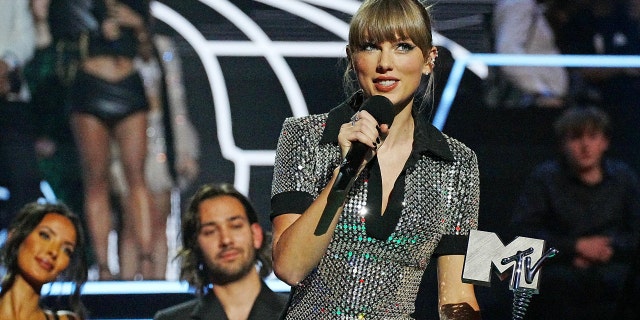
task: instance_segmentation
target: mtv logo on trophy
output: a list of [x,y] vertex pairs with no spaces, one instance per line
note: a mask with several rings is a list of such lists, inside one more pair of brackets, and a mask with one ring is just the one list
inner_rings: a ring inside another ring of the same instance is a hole
[[545,240],[523,237],[516,237],[512,242],[505,246],[498,236],[494,233],[476,230],[471,230],[469,238],[462,277],[463,282],[472,283],[477,285],[490,286],[492,265],[501,276],[511,269],[511,279],[509,287],[514,293],[512,313],[513,320],[519,320],[523,319],[533,294],[539,293],[539,271],[542,263],[548,258],[555,256],[559,251],[552,247],[545,252]]

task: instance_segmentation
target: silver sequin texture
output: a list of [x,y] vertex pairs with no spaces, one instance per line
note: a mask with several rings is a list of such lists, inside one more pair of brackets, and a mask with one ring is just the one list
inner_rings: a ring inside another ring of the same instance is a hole
[[[462,143],[445,135],[456,161],[450,162],[424,155],[406,177],[405,198],[400,220],[393,233],[384,241],[367,237],[364,222],[367,214],[361,215],[361,209],[366,206],[366,194],[368,172],[364,171],[353,186],[329,247],[319,265],[295,288],[293,297],[286,319],[409,319],[415,308],[414,304],[422,274],[443,234],[468,234],[469,230],[477,228],[479,203],[479,175],[476,155]],[[277,149],[272,190],[272,195],[294,191],[302,191],[316,197],[329,181],[333,170],[340,162],[340,151],[337,145],[330,144],[318,145],[323,132],[327,114],[287,119],[284,123]]]

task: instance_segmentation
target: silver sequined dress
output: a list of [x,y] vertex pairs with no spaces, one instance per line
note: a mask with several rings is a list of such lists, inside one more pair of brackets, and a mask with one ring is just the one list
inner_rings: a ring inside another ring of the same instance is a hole
[[[365,225],[367,218],[367,198],[371,172],[367,167],[353,185],[327,251],[317,267],[297,286],[292,289],[292,297],[285,319],[409,319],[415,308],[415,301],[422,275],[443,235],[467,235],[470,229],[477,229],[479,201],[479,178],[476,154],[460,142],[443,134],[427,123],[428,129],[422,141],[427,146],[417,153],[413,166],[406,169],[403,199],[397,207],[401,208],[398,222],[388,238],[381,240],[368,236]],[[274,214],[299,211],[299,199],[315,199],[331,178],[332,170],[338,166],[341,154],[337,143],[325,143],[320,141],[327,126],[337,126],[348,121],[348,115],[342,114],[337,121],[328,121],[328,113],[288,119],[284,122],[277,149],[272,190],[272,202],[279,203]],[[344,103],[341,107],[344,113],[347,107]]]

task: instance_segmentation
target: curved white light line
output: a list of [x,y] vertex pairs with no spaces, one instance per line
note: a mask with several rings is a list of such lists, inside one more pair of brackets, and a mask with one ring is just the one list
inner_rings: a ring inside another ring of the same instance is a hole
[[271,46],[271,41],[268,37],[260,28],[257,24],[238,8],[226,0],[199,0],[226,17],[232,23],[242,31],[251,41],[255,42],[258,47],[259,52],[263,52],[266,59],[271,66],[275,74],[279,79],[290,105],[293,115],[298,116],[308,115],[308,111],[304,97],[296,79],[283,57],[279,55]]
[[[313,42],[291,41],[275,41],[271,43],[272,49],[282,56],[291,57],[320,57],[324,58],[345,57],[346,55],[345,50],[346,42]],[[261,56],[264,54],[258,50],[261,49],[250,41],[209,41],[208,44],[211,48],[210,50],[215,50],[218,55],[225,56]]]
[[199,31],[185,18],[164,4],[154,1],[151,5],[152,14],[159,19],[166,23],[179,33],[188,42],[198,55],[203,65],[208,77],[210,86],[212,93],[218,128],[218,134],[223,155],[225,155],[226,150],[235,148],[235,144],[230,125],[231,119],[228,93],[222,70],[216,56],[211,54],[207,41]]
[[[202,35],[190,22],[167,6],[154,0],[151,4],[151,11],[154,16],[166,23],[179,33],[191,46],[195,50],[203,65],[209,81],[209,85],[212,92],[216,117],[218,140],[223,157],[233,162],[235,166],[234,180],[234,184],[239,191],[248,194],[250,176],[249,175],[249,164],[252,160],[259,164],[265,163],[264,156],[256,159],[244,156],[245,152],[235,145],[231,124],[230,105],[226,86],[222,70],[216,57],[209,49],[207,45],[207,41]],[[271,159],[271,165],[275,156],[275,151],[271,152],[267,151],[266,159]]]
[[[294,116],[303,116],[308,114],[308,110],[301,90],[293,73],[282,56],[272,49],[271,41],[258,25],[243,12],[229,1],[223,0],[199,0],[204,4],[217,11],[226,18],[245,34],[250,40],[256,44],[258,52],[262,52],[279,80],[287,98]],[[238,148],[223,150],[223,155],[234,162],[235,167],[234,176],[234,185],[240,191],[247,194],[249,190],[250,172],[250,165],[257,163],[266,163],[273,165],[275,158],[275,150],[266,151],[260,156],[254,158],[251,153],[243,151]],[[218,56],[217,48],[209,47],[214,56]],[[231,117],[228,117],[228,121],[227,125],[231,128]],[[232,136],[232,129],[227,132]],[[220,124],[221,119],[216,122]]]
[[231,133],[230,120],[231,119],[229,98],[223,73],[217,58],[208,51],[207,41],[197,29],[187,20],[182,16],[167,6],[159,2],[155,1],[151,7],[153,15],[166,23],[178,32],[191,46],[196,52],[202,62],[209,79],[209,83],[214,101],[214,105],[218,127],[218,133],[223,154],[224,154],[226,149],[235,148],[235,142]]
[[307,20],[333,33],[342,39],[348,39],[349,24],[330,14],[311,5],[299,1],[285,0],[254,0],[254,1],[263,3],[298,16]]

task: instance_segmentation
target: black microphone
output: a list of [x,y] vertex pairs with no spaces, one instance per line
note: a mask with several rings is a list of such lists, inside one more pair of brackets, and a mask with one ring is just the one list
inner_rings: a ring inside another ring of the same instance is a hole
[[[351,187],[357,176],[364,161],[373,151],[370,147],[360,142],[353,142],[351,147],[340,166],[340,169],[337,177],[328,196],[327,204],[320,218],[317,226],[314,232],[316,236],[326,233],[330,224],[339,208],[342,206]],[[393,105],[389,99],[383,96],[377,95],[371,97],[365,101],[360,108],[359,111],[365,110],[371,114],[379,124],[386,124],[391,125],[394,117]]]

